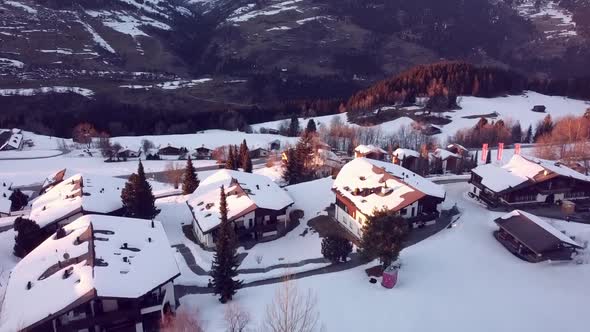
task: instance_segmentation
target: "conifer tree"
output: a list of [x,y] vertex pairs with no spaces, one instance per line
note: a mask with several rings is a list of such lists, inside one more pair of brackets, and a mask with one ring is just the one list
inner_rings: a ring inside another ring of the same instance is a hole
[[488,149],[488,152],[486,158],[486,164],[490,164],[492,159],[491,154],[491,149]]
[[45,240],[47,238],[43,234],[38,224],[32,220],[20,217],[14,220],[14,230],[18,233],[15,237],[15,242],[13,250],[13,254],[17,257],[22,258],[26,256],[30,252]]
[[11,211],[16,211],[20,210],[27,205],[29,197],[25,194],[19,189],[15,189],[9,197],[9,199],[11,202]]
[[409,233],[409,229],[408,222],[400,216],[391,215],[387,210],[375,210],[373,213],[362,226],[361,249],[361,255],[368,260],[379,258],[382,264],[383,268],[385,268],[398,259],[400,253],[403,248],[403,244]]
[[313,118],[308,121],[306,131],[308,133],[313,133],[317,132],[317,129],[316,124]]
[[299,125],[299,121],[296,115],[294,114],[291,118],[289,127],[288,134],[290,137],[295,137],[299,135],[300,129]]
[[228,147],[228,154],[225,167],[227,169],[234,170],[235,160],[233,148],[230,144]]
[[155,198],[153,194],[151,185],[147,181],[142,163],[139,161],[137,174],[133,173],[129,178],[124,187],[121,194],[123,205],[126,210],[126,215],[130,217],[146,219],[153,219],[159,212],[155,206]]
[[533,135],[532,125],[529,125],[524,141],[524,143],[532,143]]
[[252,162],[250,156],[250,152],[245,139],[243,141],[240,147],[240,165],[244,172],[251,173],[252,173],[253,167]]
[[321,248],[321,252],[324,257],[330,261],[335,264],[343,262],[346,262],[347,257],[349,256],[352,251],[353,247],[351,242],[344,238],[336,236],[329,236],[322,239]]
[[229,301],[241,286],[243,282],[233,279],[238,275],[237,270],[239,265],[237,253],[236,238],[233,225],[228,219],[227,215],[228,211],[225,190],[221,185],[219,206],[220,212],[220,223],[216,243],[216,251],[214,255],[214,259],[211,271],[212,282],[215,294],[220,296],[219,300],[222,303]]
[[193,193],[198,187],[200,182],[197,175],[190,156],[189,155],[187,162],[184,173],[182,187],[183,195],[188,195]]
[[296,151],[292,147],[285,152],[286,158],[282,160],[283,174],[283,178],[286,183],[290,185],[295,184],[299,182],[301,177],[298,158]]
[[233,152],[234,157],[233,162],[233,170],[238,170],[238,169],[240,166],[240,159],[238,147],[239,146],[235,145],[233,147],[234,151]]

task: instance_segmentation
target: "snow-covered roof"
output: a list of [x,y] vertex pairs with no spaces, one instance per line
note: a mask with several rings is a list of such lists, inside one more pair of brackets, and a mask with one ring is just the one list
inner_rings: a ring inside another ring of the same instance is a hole
[[23,139],[23,135],[20,130],[16,129],[12,129],[14,130],[7,130],[4,132],[8,132],[12,135],[0,146],[0,150],[4,150],[8,147],[12,147],[14,149],[19,149],[21,145],[21,143]]
[[535,224],[556,238],[560,241],[571,245],[576,247],[580,247],[582,246],[568,236],[561,232],[551,225],[542,219],[532,214],[519,210],[515,210],[511,212],[499,218],[499,219],[503,220],[507,220],[513,217],[522,217],[527,219]]
[[[36,323],[74,304],[95,293],[97,297],[138,298],[179,275],[179,270],[164,229],[160,222],[147,220],[95,215],[86,215],[65,226],[66,236],[57,240],[54,234],[21,260],[11,272],[0,318],[0,329],[4,331],[16,331]],[[27,289],[27,283],[31,282],[31,288]],[[66,277],[65,270],[70,271]]]
[[373,153],[371,152],[377,153],[381,153],[385,154],[387,152],[379,147],[372,145],[360,145],[355,148],[355,152],[357,152],[364,155],[364,154]]
[[195,218],[200,227],[203,232],[207,232],[218,226],[220,222],[219,204],[220,192],[220,188],[223,184],[227,196],[228,214],[228,219],[231,220],[242,216],[258,208],[273,210],[280,210],[294,203],[292,199],[287,192],[266,176],[230,170],[219,170],[202,181],[199,186],[191,196],[187,202],[191,208]]
[[66,177],[67,173],[67,169],[61,169],[50,174],[45,178],[43,183],[42,186],[43,189],[48,189],[48,188],[57,184],[62,181]]
[[462,158],[460,155],[456,154],[444,149],[438,148],[437,148],[432,155],[437,158],[439,158],[443,160],[446,160],[450,158]]
[[[343,166],[333,184],[333,189],[348,199],[365,215],[372,215],[374,209],[386,208],[391,211],[396,211],[405,207],[426,196],[431,196],[444,199],[445,195],[444,188],[418,175],[407,169],[395,164],[364,158],[356,158]],[[364,188],[370,191],[366,195],[362,193]],[[358,187],[360,194],[355,193]]]
[[121,191],[124,187],[126,180],[117,178],[104,176],[76,174],[64,180],[51,188],[32,203],[30,218],[42,227],[79,212],[108,214],[122,208]]
[[525,157],[520,155],[514,155],[506,165],[499,167],[492,164],[481,165],[471,171],[482,177],[482,184],[491,190],[497,193],[508,189],[513,188],[526,182],[532,182],[543,181],[547,179],[552,175],[558,175],[568,177],[587,182],[590,182],[590,177],[580,173],[558,162],[529,157]]
[[450,149],[454,147],[458,148],[465,151],[467,151],[469,150],[462,145],[457,143],[453,143],[448,145],[447,144],[447,149]]
[[407,157],[413,157],[417,158],[420,157],[420,153],[414,150],[401,148],[397,148],[393,153],[393,155],[400,159],[404,159]]
[[1,180],[0,181],[0,213],[7,214],[9,214],[11,210],[11,203],[10,199],[9,199],[12,193],[12,188],[11,190],[12,183],[7,181]]

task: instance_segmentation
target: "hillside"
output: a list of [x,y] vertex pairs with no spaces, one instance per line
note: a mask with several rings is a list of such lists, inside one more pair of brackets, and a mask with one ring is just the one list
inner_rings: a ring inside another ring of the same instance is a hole
[[[402,1],[398,0],[270,0],[266,1],[190,0],[161,1],[155,0],[12,0],[0,2],[0,97],[9,107],[0,122],[4,126],[23,126],[17,118],[25,112],[36,113],[39,106],[57,101],[67,122],[79,121],[80,116],[71,117],[80,109],[105,109],[115,115],[127,109],[150,116],[145,120],[153,130],[155,122],[162,121],[168,127],[179,123],[173,119],[191,116],[207,118],[196,113],[236,110],[246,119],[236,119],[238,123],[269,120],[301,109],[301,103],[321,99],[334,100],[317,113],[335,112],[333,105],[379,80],[396,75],[418,64],[435,62],[443,59],[462,60],[477,64],[517,70],[526,76],[565,78],[590,74],[584,62],[588,54],[587,16],[581,14],[587,3],[583,1],[532,1],[451,0],[443,2],[431,0]],[[76,92],[78,88],[89,90],[93,96],[81,101],[79,97],[68,95],[53,97],[54,92]],[[62,128],[51,125],[45,133],[66,135]],[[194,129],[213,127],[219,121],[215,120]],[[146,133],[147,129],[133,128],[129,132]],[[117,122],[126,121],[125,117],[115,116]]]

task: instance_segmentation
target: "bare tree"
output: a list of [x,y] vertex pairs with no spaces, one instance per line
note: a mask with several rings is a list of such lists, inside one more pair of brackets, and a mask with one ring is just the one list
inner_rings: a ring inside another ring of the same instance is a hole
[[88,123],[81,123],[74,127],[72,135],[74,141],[78,143],[85,144],[90,148],[92,142],[92,138],[97,136],[97,132],[95,128],[92,124]]
[[183,168],[181,165],[174,162],[168,162],[165,167],[164,174],[165,177],[168,182],[173,184],[175,189],[179,189],[179,185],[182,180]]
[[235,303],[231,303],[227,305],[224,314],[224,319],[226,323],[226,332],[243,332],[247,331],[247,328],[250,323],[251,319],[250,314],[241,307]]
[[265,318],[263,322],[263,331],[270,332],[310,332],[319,330],[319,313],[316,308],[317,304],[317,298],[310,288],[305,292],[301,292],[294,281],[287,276],[276,291],[275,296],[271,304],[267,306]]
[[141,142],[142,149],[145,155],[147,156],[151,149],[155,148],[155,146],[153,142],[149,140],[145,139],[144,138]]
[[198,309],[194,309],[190,307],[183,309],[182,308],[177,311],[175,315],[165,315],[162,319],[160,323],[160,332],[205,332],[200,316]]

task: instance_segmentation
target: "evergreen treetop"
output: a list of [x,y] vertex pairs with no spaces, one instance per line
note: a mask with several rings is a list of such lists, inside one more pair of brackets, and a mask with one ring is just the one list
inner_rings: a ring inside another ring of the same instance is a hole
[[190,156],[189,155],[187,162],[184,173],[182,187],[183,195],[192,194],[198,187],[200,182],[197,175]]

